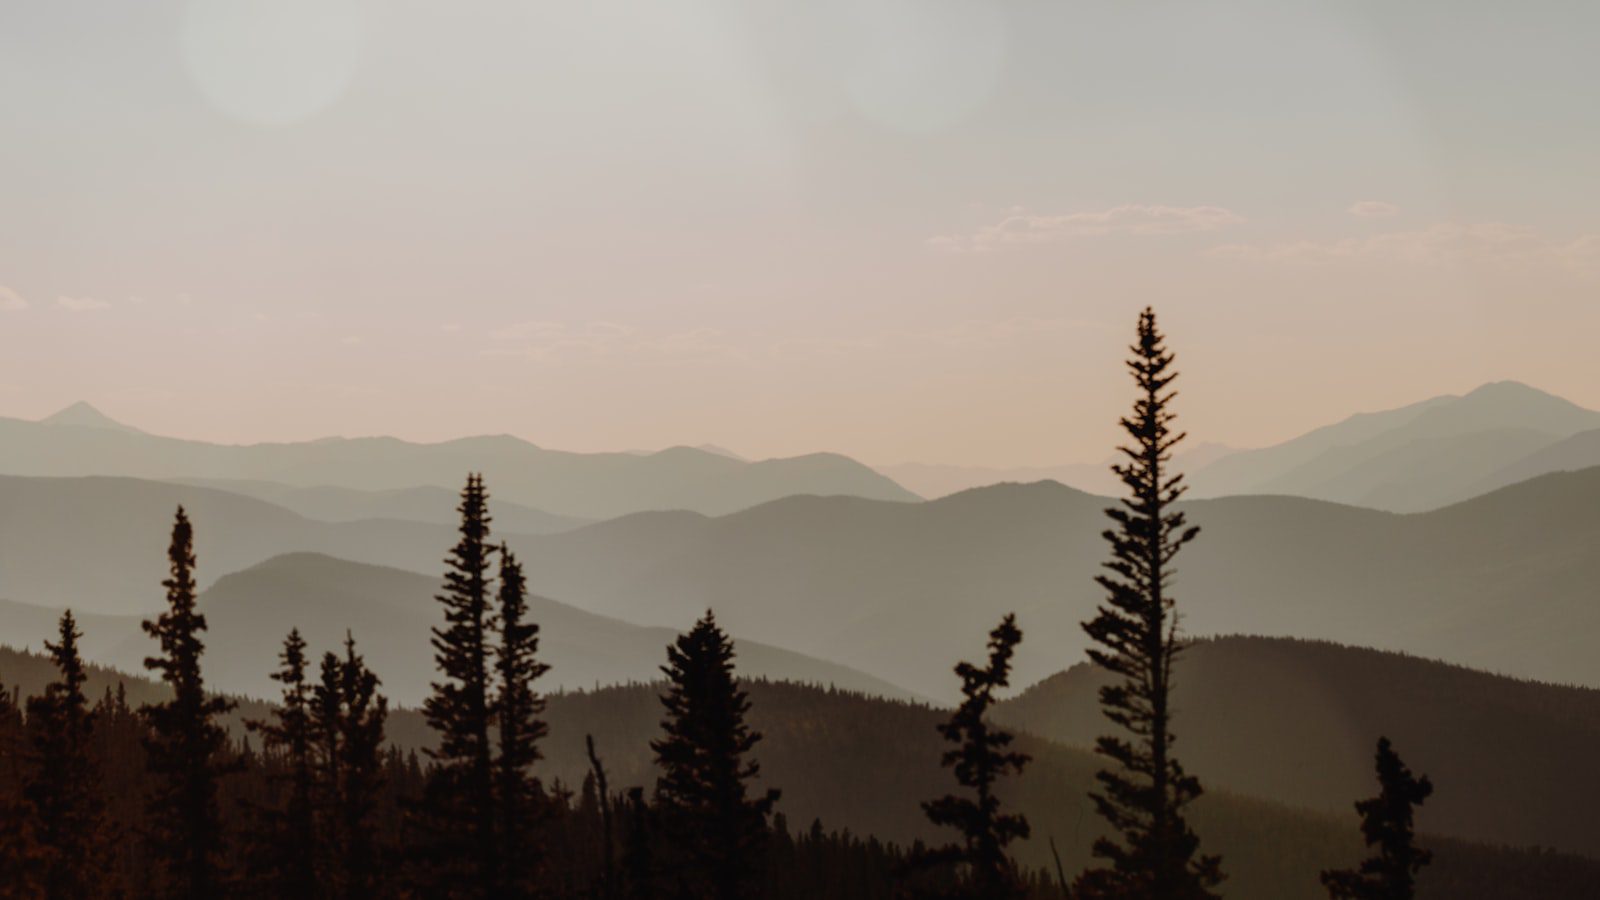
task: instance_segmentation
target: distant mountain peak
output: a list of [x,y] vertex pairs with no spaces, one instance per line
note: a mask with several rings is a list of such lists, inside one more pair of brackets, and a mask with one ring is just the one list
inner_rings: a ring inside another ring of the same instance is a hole
[[1464,408],[1505,413],[1515,411],[1588,419],[1596,418],[1600,415],[1566,399],[1518,381],[1503,380],[1484,384],[1460,398],[1456,403]]
[[1564,399],[1519,381],[1511,380],[1502,380],[1485,383],[1467,394],[1461,399],[1494,399],[1517,400],[1539,399],[1560,400]]
[[39,420],[40,424],[93,428],[131,433],[142,433],[137,429],[119,422],[109,417],[87,402],[79,401],[43,419]]
[[748,458],[740,454],[725,447],[712,443],[703,443],[694,448],[708,453],[742,461],[748,461]]

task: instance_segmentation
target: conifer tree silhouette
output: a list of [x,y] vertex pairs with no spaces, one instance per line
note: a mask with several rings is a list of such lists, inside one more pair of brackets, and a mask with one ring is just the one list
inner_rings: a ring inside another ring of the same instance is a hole
[[379,870],[373,814],[383,779],[383,745],[388,700],[377,693],[379,680],[356,651],[354,638],[347,634],[343,658],[327,652],[321,664],[321,679],[314,691],[312,727],[324,755],[321,761],[324,822],[321,831],[326,860],[319,878],[324,895],[342,900],[365,900],[378,894]]
[[38,897],[41,891],[42,858],[33,838],[32,820],[18,791],[24,779],[24,718],[12,692],[0,682],[0,783],[5,789],[0,792],[0,887],[0,897]]
[[145,739],[147,763],[156,784],[150,804],[150,849],[164,895],[174,898],[205,900],[223,895],[224,878],[221,871],[223,843],[217,798],[218,780],[235,767],[227,757],[227,735],[215,719],[231,710],[234,704],[220,697],[207,697],[200,667],[206,619],[197,611],[192,527],[181,505],[177,510],[169,550],[170,577],[162,583],[166,589],[168,609],[154,621],[143,621],[143,630],[159,642],[161,656],[145,658],[145,667],[160,674],[173,692],[169,700],[141,708],[149,729]]
[[1005,848],[1013,839],[1029,837],[1029,825],[1022,815],[1002,813],[994,789],[998,780],[1008,774],[1020,774],[1031,757],[1010,749],[1012,734],[992,727],[985,718],[998,690],[1007,687],[1012,656],[1023,635],[1010,614],[989,635],[989,661],[983,669],[963,661],[954,669],[962,681],[963,701],[948,721],[937,726],[945,739],[959,746],[944,753],[941,764],[954,769],[958,783],[975,796],[948,795],[922,805],[931,823],[956,828],[963,834],[963,844],[932,852],[928,859],[959,862],[966,871],[966,895],[983,900],[1010,900],[1026,896],[1026,888]]
[[263,736],[263,752],[276,757],[282,768],[272,776],[283,795],[281,803],[264,810],[261,844],[257,854],[255,878],[260,888],[273,897],[312,897],[318,885],[316,872],[318,849],[316,814],[319,802],[317,773],[314,767],[310,713],[311,689],[306,678],[306,645],[297,628],[286,637],[280,657],[280,668],[270,676],[284,686],[272,721],[251,721],[248,726]]
[[1184,818],[1184,808],[1203,792],[1198,780],[1185,772],[1173,754],[1170,699],[1174,664],[1182,648],[1170,585],[1175,555],[1199,533],[1173,506],[1185,490],[1181,475],[1167,474],[1172,449],[1185,435],[1172,432],[1171,385],[1177,375],[1152,308],[1142,311],[1128,365],[1139,391],[1131,415],[1120,420],[1133,445],[1119,448],[1127,460],[1112,467],[1129,492],[1120,505],[1106,511],[1117,527],[1104,533],[1113,555],[1096,581],[1108,592],[1106,601],[1083,627],[1095,645],[1087,651],[1092,661],[1120,679],[1099,690],[1104,715],[1127,734],[1099,737],[1096,750],[1117,765],[1097,773],[1098,790],[1091,795],[1098,811],[1116,834],[1096,840],[1093,854],[1110,864],[1081,874],[1075,885],[1075,896],[1156,900],[1194,900],[1216,896],[1210,891],[1222,881],[1219,857],[1197,856],[1199,840]]
[[660,698],[666,710],[662,738],[651,742],[659,772],[654,798],[667,857],[660,860],[666,895],[699,900],[737,900],[753,894],[768,830],[767,818],[780,793],[773,789],[756,798],[748,797],[748,783],[759,775],[759,765],[747,756],[762,737],[744,722],[750,707],[748,696],[735,682],[732,644],[709,611],[692,629],[668,646],[668,691]]
[[601,864],[596,893],[600,900],[613,900],[617,895],[617,882],[614,847],[613,822],[613,800],[610,792],[607,772],[598,754],[592,734],[586,734],[585,743],[586,753],[590,766],[590,777],[595,786],[601,827]]
[[628,827],[621,863],[623,894],[628,900],[654,900],[658,895],[655,889],[657,864],[656,860],[655,817],[641,786],[628,789],[626,797],[627,823]]
[[58,678],[46,686],[42,694],[26,702],[29,740],[28,772],[23,790],[35,849],[40,854],[42,897],[57,900],[98,896],[107,881],[102,783],[98,764],[92,756],[93,718],[83,687],[87,678],[77,645],[81,634],[69,609],[60,617],[58,642],[43,645],[57,668]]
[[537,820],[544,790],[530,769],[542,757],[537,745],[549,730],[540,717],[546,705],[532,683],[550,668],[537,660],[539,624],[527,621],[526,583],[521,565],[503,544],[500,549],[499,607],[495,670],[498,681],[494,712],[498,733],[498,754],[495,761],[497,824],[502,864],[496,896],[510,900],[533,895],[540,852],[537,843]]
[[1432,794],[1433,786],[1427,777],[1416,778],[1393,750],[1389,740],[1385,736],[1377,742],[1376,768],[1380,786],[1380,795],[1354,804],[1362,819],[1362,831],[1367,846],[1377,848],[1377,854],[1362,862],[1356,870],[1323,871],[1320,877],[1332,900],[1411,900],[1415,895],[1416,874],[1432,860],[1431,852],[1416,847],[1412,811]]
[[429,786],[428,805],[435,837],[435,873],[443,879],[447,896],[490,897],[499,879],[499,854],[495,819],[489,631],[495,626],[490,604],[493,578],[489,567],[494,548],[488,543],[490,519],[482,476],[470,474],[461,495],[459,540],[448,558],[444,592],[436,597],[445,610],[445,627],[432,629],[432,644],[441,681],[435,682],[423,708],[428,723],[438,734],[438,746],[428,751],[438,766]]

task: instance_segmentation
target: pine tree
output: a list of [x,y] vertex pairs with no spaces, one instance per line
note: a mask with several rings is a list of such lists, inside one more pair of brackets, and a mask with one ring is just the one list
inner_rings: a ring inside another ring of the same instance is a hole
[[339,794],[340,767],[343,748],[341,664],[338,655],[326,650],[320,661],[317,680],[311,691],[309,710],[309,732],[314,785],[315,876],[319,891],[330,896],[337,893],[336,885],[342,861],[342,852],[336,831],[341,818],[341,806]]
[[27,750],[23,712],[16,700],[16,694],[0,682],[0,900],[16,898],[38,898],[42,893],[44,857],[34,837],[34,821],[21,794],[26,777]]
[[668,646],[668,691],[661,699],[668,716],[662,721],[663,737],[650,743],[660,772],[655,791],[655,804],[662,823],[658,834],[671,843],[670,854],[660,862],[667,866],[665,891],[673,896],[709,900],[737,900],[751,895],[768,829],[767,818],[780,793],[773,789],[754,799],[747,796],[748,783],[759,775],[759,764],[746,758],[761,737],[744,722],[750,706],[747,694],[737,686],[733,672],[733,645],[709,611],[692,630]]
[[82,636],[69,609],[59,618],[59,642],[44,644],[58,670],[58,678],[26,704],[30,748],[24,793],[33,838],[42,857],[42,897],[58,900],[99,896],[108,878],[103,831],[104,803],[100,771],[92,755],[93,717],[83,690],[86,676],[77,641]]
[[585,740],[586,753],[590,764],[590,772],[586,784],[593,784],[596,795],[596,805],[601,828],[601,866],[595,894],[599,900],[613,900],[617,895],[617,880],[614,847],[613,822],[614,803],[609,787],[608,775],[597,752],[593,735],[587,734]]
[[460,538],[446,562],[445,591],[436,598],[444,608],[446,625],[431,632],[436,664],[444,680],[434,683],[423,708],[428,723],[439,735],[437,748],[428,751],[439,766],[430,782],[428,804],[436,839],[434,871],[449,894],[470,897],[490,897],[499,877],[499,845],[495,835],[494,773],[491,734],[491,708],[488,634],[494,625],[490,603],[491,589],[488,498],[480,475],[470,475],[462,492]]
[[1356,870],[1324,871],[1320,877],[1332,900],[1411,900],[1415,895],[1415,879],[1418,872],[1431,861],[1431,852],[1416,847],[1412,811],[1432,794],[1433,786],[1427,777],[1416,778],[1393,750],[1390,742],[1385,736],[1378,741],[1376,756],[1376,768],[1380,785],[1379,796],[1355,804],[1362,819],[1362,831],[1367,846],[1377,848],[1377,855],[1363,861]]
[[657,878],[657,831],[654,813],[646,799],[643,787],[633,787],[628,790],[625,803],[627,831],[625,838],[620,868],[621,895],[630,900],[652,900],[658,895],[655,889]]
[[374,817],[378,794],[383,784],[383,746],[388,700],[377,693],[379,680],[356,651],[353,637],[347,634],[343,658],[330,653],[323,658],[321,680],[314,692],[312,729],[325,757],[319,761],[321,767],[324,823],[321,828],[328,858],[320,877],[325,895],[344,900],[361,900],[376,896],[380,881]]
[[526,585],[522,569],[507,547],[502,544],[499,590],[499,641],[496,651],[497,694],[494,711],[498,732],[498,752],[495,769],[502,867],[497,896],[505,899],[531,896],[540,854],[537,840],[536,821],[543,798],[542,785],[530,770],[542,756],[537,744],[549,731],[541,717],[546,702],[533,688],[533,682],[549,670],[549,666],[537,660],[539,624],[524,620],[527,612]]
[[1022,815],[1002,813],[994,787],[1007,774],[1021,774],[1030,756],[1010,749],[1012,734],[991,727],[985,718],[995,698],[995,692],[1008,686],[1011,659],[1022,635],[1010,614],[990,633],[988,666],[981,668],[963,661],[954,669],[962,681],[963,701],[948,721],[939,726],[940,734],[958,747],[945,752],[941,764],[953,768],[959,785],[972,791],[973,797],[949,795],[922,805],[932,824],[956,828],[962,833],[964,844],[933,852],[928,859],[959,862],[966,871],[967,895],[984,900],[1009,900],[1026,896],[1026,888],[1005,848],[1012,840],[1029,836],[1029,825]]
[[205,616],[197,612],[191,525],[183,509],[178,507],[169,550],[170,577],[162,583],[167,591],[168,610],[153,622],[142,622],[145,632],[159,641],[161,656],[145,659],[145,667],[157,672],[173,691],[170,700],[141,709],[150,730],[145,740],[147,763],[157,785],[150,804],[150,851],[159,871],[161,889],[168,897],[203,900],[223,895],[222,840],[217,797],[217,781],[234,767],[225,757],[228,745],[225,732],[215,719],[233,709],[232,702],[206,695],[200,664],[204,646],[200,637],[206,628]]
[[1199,840],[1184,818],[1184,809],[1203,792],[1197,778],[1187,774],[1174,756],[1170,700],[1174,664],[1182,649],[1171,587],[1174,556],[1199,533],[1173,505],[1185,491],[1181,475],[1167,474],[1172,449],[1185,435],[1172,432],[1173,355],[1166,350],[1153,310],[1146,308],[1140,316],[1137,341],[1127,364],[1140,392],[1130,416],[1120,420],[1134,446],[1120,448],[1127,461],[1112,467],[1129,492],[1121,504],[1106,511],[1117,527],[1104,533],[1113,553],[1098,581],[1108,598],[1084,629],[1095,644],[1088,652],[1094,662],[1120,679],[1099,690],[1105,716],[1128,734],[1100,737],[1096,750],[1117,766],[1097,773],[1099,789],[1090,796],[1117,836],[1097,839],[1093,853],[1110,864],[1081,874],[1075,889],[1078,896],[1162,900],[1194,900],[1216,896],[1210,891],[1222,881],[1219,857],[1197,856]]
[[281,805],[265,810],[256,875],[257,884],[270,896],[293,898],[312,897],[317,885],[316,872],[317,843],[315,818],[317,778],[313,767],[310,716],[311,689],[306,679],[306,644],[297,629],[292,629],[286,639],[280,656],[281,666],[271,677],[283,685],[281,702],[274,713],[274,722],[249,722],[249,727],[263,736],[263,751],[282,766],[273,779],[284,794]]

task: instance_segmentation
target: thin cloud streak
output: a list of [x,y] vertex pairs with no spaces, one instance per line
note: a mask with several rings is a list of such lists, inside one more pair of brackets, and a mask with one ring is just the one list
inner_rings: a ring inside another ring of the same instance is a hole
[[29,304],[17,291],[0,284],[0,311],[21,311],[29,308]]
[[1394,204],[1382,201],[1371,200],[1357,201],[1346,209],[1350,215],[1362,218],[1383,218],[1392,217],[1400,213],[1400,208]]
[[981,227],[971,235],[934,237],[929,240],[931,247],[958,252],[983,252],[1006,246],[1052,244],[1078,238],[1114,235],[1161,236],[1213,231],[1245,222],[1244,217],[1231,210],[1216,206],[1181,207],[1164,205],[1124,204],[1101,211],[1086,211],[1062,214],[1038,214],[1015,208],[999,222]]
[[1570,245],[1553,245],[1534,229],[1500,222],[1459,223],[1443,222],[1419,229],[1389,232],[1363,237],[1351,237],[1328,241],[1297,241],[1257,244],[1242,243],[1217,246],[1205,252],[1208,257],[1238,261],[1306,265],[1322,265],[1341,262],[1380,261],[1427,265],[1476,261],[1529,261],[1551,256],[1591,254],[1594,249],[1582,239]]
[[112,307],[109,302],[93,298],[79,297],[59,296],[56,301],[56,305],[61,308],[73,312],[101,311]]

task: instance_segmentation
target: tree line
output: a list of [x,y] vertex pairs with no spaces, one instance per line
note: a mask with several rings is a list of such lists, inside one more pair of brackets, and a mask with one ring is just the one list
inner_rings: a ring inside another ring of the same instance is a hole
[[[1186,488],[1168,464],[1183,434],[1174,429],[1174,359],[1150,309],[1143,311],[1127,364],[1137,389],[1116,471],[1127,492],[1109,515],[1103,602],[1085,625],[1092,662],[1118,677],[1098,697],[1110,728],[1095,747],[1105,761],[1091,796],[1106,830],[1093,844],[1094,865],[1080,873],[1024,870],[1007,847],[1031,834],[1027,818],[1003,808],[996,787],[1031,762],[988,717],[1024,635],[1010,614],[989,634],[986,662],[957,664],[963,700],[939,727],[956,790],[921,804],[928,821],[953,833],[946,845],[901,847],[821,827],[792,831],[778,807],[781,791],[761,781],[758,733],[746,723],[751,701],[735,674],[734,645],[710,612],[666,648],[660,733],[649,745],[657,771],[654,785],[614,789],[592,735],[586,742],[591,771],[578,789],[540,777],[540,742],[547,736],[539,624],[529,620],[526,575],[508,546],[494,543],[483,477],[470,474],[460,497],[458,542],[449,552],[432,643],[437,677],[422,710],[436,740],[423,755],[403,754],[384,739],[389,706],[353,635],[316,659],[297,629],[285,636],[274,677],[282,692],[271,713],[234,741],[219,722],[234,704],[207,691],[203,675],[205,616],[197,607],[193,526],[180,506],[170,534],[165,612],[142,626],[157,648],[144,665],[169,688],[165,699],[132,709],[119,689],[90,703],[74,615],[62,613],[57,641],[45,643],[58,675],[38,696],[21,699],[0,688],[0,897],[79,898],[535,898],[730,900],[764,897],[1200,900],[1222,896],[1224,861],[1206,853],[1184,813],[1203,790],[1175,755],[1171,690],[1184,643],[1172,588],[1176,556],[1199,532],[1175,506]],[[1372,856],[1351,869],[1321,873],[1330,898],[1410,898],[1430,854],[1416,846],[1412,812],[1432,791],[1380,737],[1375,757],[1380,793],[1355,805]]]

